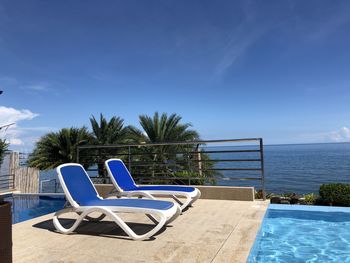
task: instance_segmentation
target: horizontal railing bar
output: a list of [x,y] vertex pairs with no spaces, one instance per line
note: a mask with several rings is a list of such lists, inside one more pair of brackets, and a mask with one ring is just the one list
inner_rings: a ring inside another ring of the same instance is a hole
[[[135,177],[136,180],[189,180],[187,179],[194,180],[204,180],[209,179],[211,178],[201,177],[172,177],[156,176],[154,177],[148,176],[142,175],[144,176]],[[263,178],[261,177],[218,177],[220,178],[215,178],[217,179],[226,181],[229,180],[242,180],[240,179],[247,180],[260,180]],[[107,177],[89,177],[92,179],[110,179]]]
[[14,181],[13,177],[12,179],[0,179],[0,183],[2,181]]
[[252,178],[254,177],[242,178],[228,178],[224,177],[226,178],[220,178],[220,180],[228,181],[233,180],[262,180],[262,177],[258,177]]
[[219,162],[261,162],[261,159],[211,159],[207,160],[193,160],[193,162],[208,162],[212,161]]
[[134,147],[141,147],[156,146],[187,145],[199,144],[216,143],[238,142],[258,142],[262,139],[260,138],[246,138],[242,139],[237,139],[217,140],[202,140],[196,141],[180,142],[176,142],[156,143],[149,143],[133,144],[103,145],[84,145],[76,147],[79,149],[91,149],[96,148],[94,149],[105,148],[113,148]]
[[197,177],[162,177],[156,178],[144,177],[142,178],[138,178],[138,180],[155,180],[153,179],[160,180],[190,180],[188,179],[192,180],[196,180],[205,179],[207,178]]
[[0,187],[7,187],[7,188],[11,186],[12,186],[13,188],[14,184],[0,184]]
[[[152,180],[157,179],[155,180],[161,179],[172,180],[172,179],[176,180],[181,179],[199,179],[206,179],[208,178],[198,177],[171,177],[157,176],[153,176],[155,177],[150,176],[142,175],[144,176],[139,176],[134,178],[135,180],[148,179]],[[109,179],[109,177],[92,177],[90,176],[91,179]]]
[[15,180],[13,179],[1,179],[0,182],[6,181],[7,182],[11,182]]
[[[142,161],[136,162],[138,161],[131,162],[132,166],[136,166],[140,164],[152,164],[163,165],[167,165],[172,166],[170,165],[184,164],[188,164],[188,162],[197,163],[199,163],[204,162],[202,163],[209,162],[261,162],[261,159],[216,159],[200,160],[194,159],[196,160],[182,160],[176,161],[169,163],[159,163],[159,161],[152,161],[140,162]],[[127,162],[126,160],[125,164],[129,164],[128,160]]]
[[203,170],[204,171],[260,171],[263,169],[259,168],[211,168]]
[[6,180],[2,181],[1,180],[0,184],[5,184],[14,183],[14,180],[12,180],[4,181]]
[[[245,168],[204,168],[200,169],[198,168],[194,171],[190,171],[193,172],[198,172],[200,171],[206,173],[204,172],[211,171],[262,171],[262,168],[247,168],[243,167]],[[184,172],[190,172],[187,170],[179,170],[175,171],[168,171],[169,173]],[[164,174],[164,172],[154,172],[153,174]],[[134,168],[137,167],[141,168],[144,167],[149,167],[147,166],[134,166]],[[156,171],[161,169],[159,168],[160,169],[153,168],[155,169],[151,169],[151,171]],[[95,170],[87,170],[89,171],[97,171],[97,169]],[[131,169],[133,169],[132,167]],[[151,174],[153,173],[149,173]],[[107,176],[106,178],[108,178]]]
[[[206,172],[225,171],[229,171],[236,172],[234,171],[247,172],[252,171],[261,172],[261,169],[259,168],[212,168],[208,169],[197,169],[196,171],[192,171],[192,173],[197,173],[200,171],[205,174]],[[148,175],[150,176],[157,175],[172,174],[184,172],[188,172],[188,170],[169,171],[167,172],[163,170],[157,169],[159,170],[154,169],[152,170],[148,170],[147,176]],[[110,178],[107,176],[90,176],[90,178],[98,177],[99,178]],[[141,174],[146,174],[145,171],[139,171],[143,173]],[[135,175],[135,177],[140,177],[137,175]]]
[[194,152],[197,153],[236,153],[251,152],[260,152],[260,150],[252,150],[246,149],[248,150],[216,150],[210,151]]
[[[172,155],[183,154],[194,154],[205,153],[203,154],[210,153],[236,153],[255,152],[257,153],[261,151],[259,150],[252,150],[248,149],[246,150],[222,150],[204,151],[200,151],[180,152],[167,152],[163,153],[163,155],[172,154]],[[141,152],[139,153],[130,153],[130,155],[130,156],[147,155],[155,155],[160,153],[154,152]],[[110,154],[104,157],[110,158],[118,156],[124,156],[122,155],[128,156],[129,154],[129,153],[117,153],[113,154]],[[102,155],[103,154],[86,154],[80,153],[80,157],[98,157]]]
[[[194,163],[198,163],[217,162],[261,162],[261,159],[210,159],[206,160],[192,160],[186,161],[188,160],[175,161],[171,163],[159,163],[159,161],[146,161],[140,162],[142,161],[136,162],[137,161],[131,162],[132,166],[133,167],[148,166],[152,167],[152,165],[159,166],[167,166],[184,165],[188,165],[188,162]],[[87,171],[96,171],[99,169],[92,168],[91,169],[87,169]],[[128,166],[129,162],[127,161],[123,163],[127,166]]]

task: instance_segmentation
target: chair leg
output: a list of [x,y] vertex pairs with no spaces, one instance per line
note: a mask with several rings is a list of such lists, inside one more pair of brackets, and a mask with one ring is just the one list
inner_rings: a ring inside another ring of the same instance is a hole
[[149,238],[155,234],[165,225],[166,221],[166,216],[161,213],[156,213],[156,215],[160,217],[160,219],[158,223],[153,229],[146,233],[142,235],[139,235],[134,232],[121,218],[111,211],[108,211],[107,214],[117,225],[121,227],[128,236],[134,240],[144,240]]
[[[87,216],[84,218],[91,222],[98,222],[104,219],[106,215],[104,214],[102,214],[97,217]],[[81,215],[81,212],[75,212],[79,215]]]
[[53,219],[53,223],[56,229],[60,232],[64,234],[69,234],[73,232],[78,226],[84,218],[83,213],[80,214],[78,218],[73,225],[69,228],[68,229],[63,227],[59,221],[58,217],[63,214],[71,212],[75,212],[75,209],[73,208],[65,208],[55,213]]
[[197,189],[198,192],[196,196],[193,198],[192,199],[189,205],[192,205],[195,201],[199,199],[201,195],[201,192]]
[[164,226],[167,221],[166,217],[163,213],[159,212],[152,211],[151,215],[154,216],[159,217],[160,219],[154,228],[148,232],[142,235],[137,234],[118,216],[112,211],[108,209],[98,207],[92,208],[86,210],[80,214],[78,218],[73,225],[68,229],[63,227],[57,218],[62,214],[72,212],[76,212],[74,208],[66,208],[56,212],[53,218],[53,223],[56,229],[60,232],[64,234],[69,234],[73,232],[87,215],[94,212],[99,212],[110,217],[117,225],[121,227],[128,236],[134,240],[144,240],[154,235]]
[[172,197],[174,200],[180,204],[181,212],[184,209],[191,203],[192,199],[190,195],[189,194],[185,194],[185,193],[180,196],[182,196],[186,198],[186,201],[185,202],[181,202],[175,195],[172,195]]

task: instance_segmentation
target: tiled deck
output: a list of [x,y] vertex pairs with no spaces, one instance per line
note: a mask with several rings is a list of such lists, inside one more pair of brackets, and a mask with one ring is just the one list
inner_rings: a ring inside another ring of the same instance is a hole
[[[26,262],[66,262],[182,262],[245,262],[258,230],[268,204],[261,201],[247,202],[241,201],[207,200],[201,199],[196,202],[193,208],[189,209],[151,240],[143,241],[129,241],[121,229],[113,223],[106,221],[98,223],[85,222],[79,227],[76,234],[68,235],[59,234],[55,232],[50,215],[45,216],[17,224],[13,226],[13,250],[15,263]],[[141,217],[133,215],[122,215],[127,222],[139,222],[130,225],[138,234],[148,228],[152,222],[146,217]]]

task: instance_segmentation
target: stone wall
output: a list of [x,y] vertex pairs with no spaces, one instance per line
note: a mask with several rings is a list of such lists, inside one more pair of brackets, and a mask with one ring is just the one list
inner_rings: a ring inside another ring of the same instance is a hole
[[[197,188],[201,191],[201,199],[227,200],[252,201],[255,201],[254,194],[254,187],[242,187],[220,186],[193,186]],[[101,197],[106,197],[114,189],[113,185],[109,184],[94,184]]]

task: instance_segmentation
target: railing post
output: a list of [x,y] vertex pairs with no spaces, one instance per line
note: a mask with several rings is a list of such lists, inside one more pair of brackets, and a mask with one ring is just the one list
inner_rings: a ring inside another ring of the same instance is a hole
[[263,198],[264,202],[266,200],[265,183],[265,179],[264,162],[263,143],[263,139],[261,138],[259,139],[260,147],[260,152],[261,168],[261,174],[262,190]]
[[128,150],[128,168],[131,174],[131,148],[129,145]]
[[57,192],[57,188],[58,184],[56,179],[54,179],[55,191],[56,194]]
[[191,171],[190,164],[191,166],[190,161],[190,155],[188,147],[187,148],[187,155],[188,169],[188,185],[191,185],[191,177],[190,179],[191,175]]
[[78,145],[77,150],[77,163],[79,163],[79,152],[80,150]]

